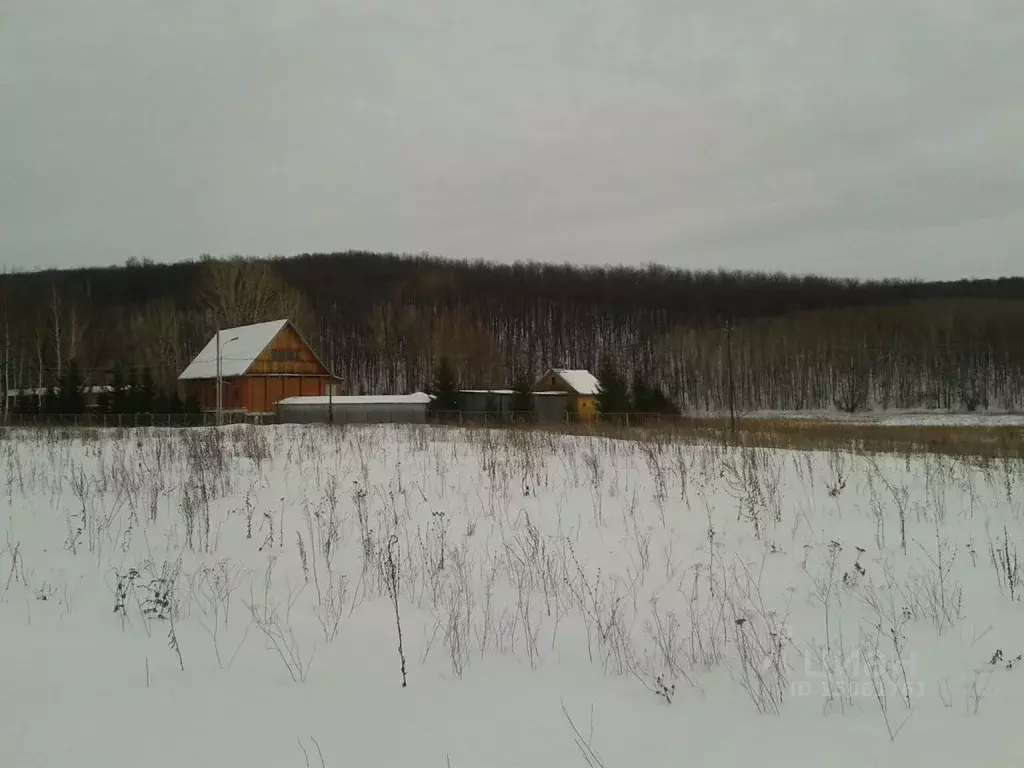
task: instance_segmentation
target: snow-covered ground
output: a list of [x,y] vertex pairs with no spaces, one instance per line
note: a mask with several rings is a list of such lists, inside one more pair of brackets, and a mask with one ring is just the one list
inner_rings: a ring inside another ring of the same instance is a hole
[[[898,426],[1002,427],[1015,426],[1024,426],[1024,414],[993,411],[960,412],[931,410],[903,410],[891,409],[864,411],[849,413],[833,410],[773,411],[759,411],[740,414],[741,419],[755,419],[807,420],[855,424]],[[723,418],[729,414],[720,414]]]
[[13,767],[298,766],[655,766],[1014,766],[1023,759],[1024,660],[1024,583],[1005,561],[1024,545],[1024,462],[885,457],[633,442],[530,432],[387,426],[358,428],[268,427],[98,433],[10,432],[0,440],[0,650],[0,764]]

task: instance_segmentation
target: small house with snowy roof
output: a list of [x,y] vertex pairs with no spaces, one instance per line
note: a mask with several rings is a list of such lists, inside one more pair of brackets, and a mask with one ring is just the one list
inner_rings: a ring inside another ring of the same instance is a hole
[[594,421],[598,414],[598,397],[601,391],[600,383],[596,377],[587,370],[576,370],[551,368],[539,378],[532,389],[535,407],[539,413],[547,414],[551,409],[547,404],[563,403],[567,411],[574,413],[580,421]]

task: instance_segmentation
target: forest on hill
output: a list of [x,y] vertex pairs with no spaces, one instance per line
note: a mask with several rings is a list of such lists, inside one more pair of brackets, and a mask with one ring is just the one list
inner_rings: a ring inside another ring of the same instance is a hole
[[352,393],[405,392],[429,387],[442,356],[451,361],[460,387],[508,386],[517,377],[538,375],[550,366],[597,369],[611,360],[628,382],[636,374],[663,389],[683,410],[725,410],[732,389],[738,409],[982,408],[1019,409],[1024,402],[1024,278],[949,282],[865,281],[768,273],[684,271],[655,266],[640,269],[525,263],[511,265],[360,252],[269,258],[200,259],[173,264],[137,262],[111,267],[0,274],[0,387],[10,390],[50,386],[73,361],[87,384],[108,384],[115,375],[148,376],[162,392],[173,391],[176,377],[216,329],[288,316]]

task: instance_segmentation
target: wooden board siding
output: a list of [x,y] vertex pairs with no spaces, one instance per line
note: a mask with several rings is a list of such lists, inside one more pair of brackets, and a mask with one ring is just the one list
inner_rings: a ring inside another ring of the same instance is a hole
[[567,388],[563,385],[560,385],[556,380],[554,374],[549,372],[533,387],[533,391],[541,392],[550,391],[563,391]]
[[196,400],[201,410],[211,410],[215,408],[215,389],[213,381],[198,380],[187,382],[186,389],[186,397],[195,397]]
[[[250,413],[277,413],[277,402],[285,397],[300,396],[327,396],[330,378],[323,376],[248,376],[224,380],[223,407],[227,410],[243,409]],[[216,409],[216,383],[212,380],[197,380],[186,382],[185,396],[195,396],[201,410],[211,411]]]
[[284,392],[283,398],[301,396],[301,379],[297,377],[286,377],[282,379]]
[[581,421],[592,421],[597,418],[598,410],[598,398],[591,396],[576,396],[575,401],[576,409],[578,417]]
[[283,374],[298,375],[327,376],[328,372],[293,328],[289,325],[285,326],[269,346],[254,362],[247,373],[251,375]]
[[318,396],[327,394],[328,378],[324,376],[252,376],[250,380],[250,398],[248,408],[249,412],[277,412],[277,402],[283,398],[297,396]]
[[184,384],[184,391],[182,395],[186,400],[194,397],[201,411],[205,409],[205,396],[203,382],[195,381],[186,381]]
[[226,409],[237,409],[244,408],[246,403],[245,395],[246,383],[243,379],[236,379],[224,380],[223,407]]
[[268,377],[266,380],[266,402],[269,410],[273,410],[277,402],[283,398],[283,383],[281,377]]
[[270,412],[270,404],[267,398],[267,379],[264,377],[247,377],[249,386],[249,398],[248,396],[249,410],[256,412]]

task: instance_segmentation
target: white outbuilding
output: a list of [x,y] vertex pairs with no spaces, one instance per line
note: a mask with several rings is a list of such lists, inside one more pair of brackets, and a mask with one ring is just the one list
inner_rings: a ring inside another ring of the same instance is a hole
[[420,392],[407,395],[314,396],[289,397],[278,401],[278,418],[281,423],[425,423],[428,407],[432,399],[430,395]]

